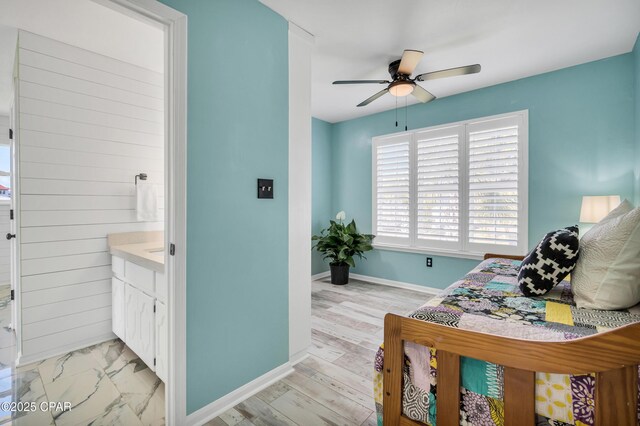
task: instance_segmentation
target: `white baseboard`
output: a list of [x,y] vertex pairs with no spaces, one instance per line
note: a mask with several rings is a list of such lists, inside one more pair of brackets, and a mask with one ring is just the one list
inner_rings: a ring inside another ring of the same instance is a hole
[[330,276],[330,271],[324,271],[326,272],[319,273],[311,276],[312,281],[320,280]]
[[290,374],[293,370],[290,362],[287,362],[233,391],[192,413],[187,416],[187,425],[192,426],[199,426],[217,417],[224,412],[269,386]]
[[292,367],[293,366],[297,364],[305,359],[310,356],[309,355],[308,348],[295,354],[290,356],[289,363]]
[[110,333],[104,335],[84,340],[72,345],[65,346],[54,348],[50,350],[29,355],[25,355],[19,354],[15,364],[18,366],[22,366],[36,362],[42,361],[46,359],[89,347],[107,341],[112,340],[117,338],[116,334]]
[[414,284],[398,281],[391,280],[370,276],[358,274],[351,273],[350,277],[357,280],[369,282],[376,284],[405,289],[424,293],[432,295],[436,295],[440,293],[443,289],[436,288]]

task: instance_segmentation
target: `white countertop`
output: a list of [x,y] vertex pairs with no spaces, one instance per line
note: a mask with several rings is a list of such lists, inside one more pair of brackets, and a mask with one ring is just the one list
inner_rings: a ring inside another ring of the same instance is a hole
[[116,245],[110,247],[110,253],[113,255],[118,256],[126,260],[157,272],[164,273],[164,246],[163,242],[154,241],[156,242],[149,242],[128,244]]

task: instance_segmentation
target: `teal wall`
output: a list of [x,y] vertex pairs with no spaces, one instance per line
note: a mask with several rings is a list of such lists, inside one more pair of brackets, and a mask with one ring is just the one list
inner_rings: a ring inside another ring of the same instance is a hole
[[[191,413],[263,374],[288,361],[288,26],[285,20],[256,0],[162,0],[168,5],[188,15],[188,207],[187,238],[187,411]],[[274,178],[274,200],[257,200],[256,195],[256,178]]]
[[634,61],[635,105],[635,131],[636,153],[635,162],[636,166],[635,171],[635,205],[640,207],[640,33],[638,36],[632,53]]
[[[332,210],[331,195],[331,184],[332,180],[331,165],[331,124],[313,117],[312,124],[312,232],[314,235],[319,234],[322,229],[327,228],[330,219],[334,217],[337,212]],[[312,274],[318,274],[329,270],[328,262],[323,261],[322,257],[317,251],[313,250],[312,257]]]
[[[408,107],[408,127],[413,129],[521,110],[529,109],[529,246],[534,245],[548,230],[577,223],[582,195],[619,194],[624,197],[632,197],[634,192],[634,161],[635,151],[633,54],[627,54],[448,97],[429,103]],[[332,211],[345,210],[349,217],[354,217],[362,231],[371,231],[371,137],[397,132],[405,125],[402,121],[396,129],[394,110],[338,123],[332,125]],[[367,255],[368,260],[359,263],[353,272],[377,277],[442,288],[449,285],[475,265],[477,261],[434,256],[434,268],[425,268],[425,255],[376,250]]]

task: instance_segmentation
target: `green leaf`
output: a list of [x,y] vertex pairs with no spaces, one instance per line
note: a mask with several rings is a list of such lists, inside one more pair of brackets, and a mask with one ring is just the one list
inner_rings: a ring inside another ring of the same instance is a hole
[[323,259],[329,259],[331,263],[342,264],[347,264],[355,268],[354,256],[358,256],[361,259],[366,259],[362,254],[367,251],[372,250],[371,242],[375,236],[368,234],[361,234],[357,232],[357,227],[354,219],[346,225],[342,222],[338,222],[330,219],[328,228],[321,231],[319,235],[313,235],[311,239],[315,242],[313,249],[323,254]]

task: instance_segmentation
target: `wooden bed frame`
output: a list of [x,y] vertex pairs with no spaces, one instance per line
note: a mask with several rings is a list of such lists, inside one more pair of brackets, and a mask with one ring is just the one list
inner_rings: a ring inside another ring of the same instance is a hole
[[[535,425],[535,372],[566,374],[596,373],[595,404],[595,426],[626,426],[637,425],[638,378],[638,365],[640,361],[640,323],[635,323],[613,330],[574,340],[557,342],[532,341],[503,337],[436,324],[387,313],[384,323],[384,383],[383,388],[384,426],[423,426],[423,424],[410,419],[402,414],[402,394],[404,355],[404,342],[409,341],[436,349],[438,370],[437,401],[437,426],[458,426],[460,415],[460,357],[465,356],[504,366],[504,413],[506,426]],[[493,254],[485,254],[485,259],[495,257],[521,260],[522,257]]]

